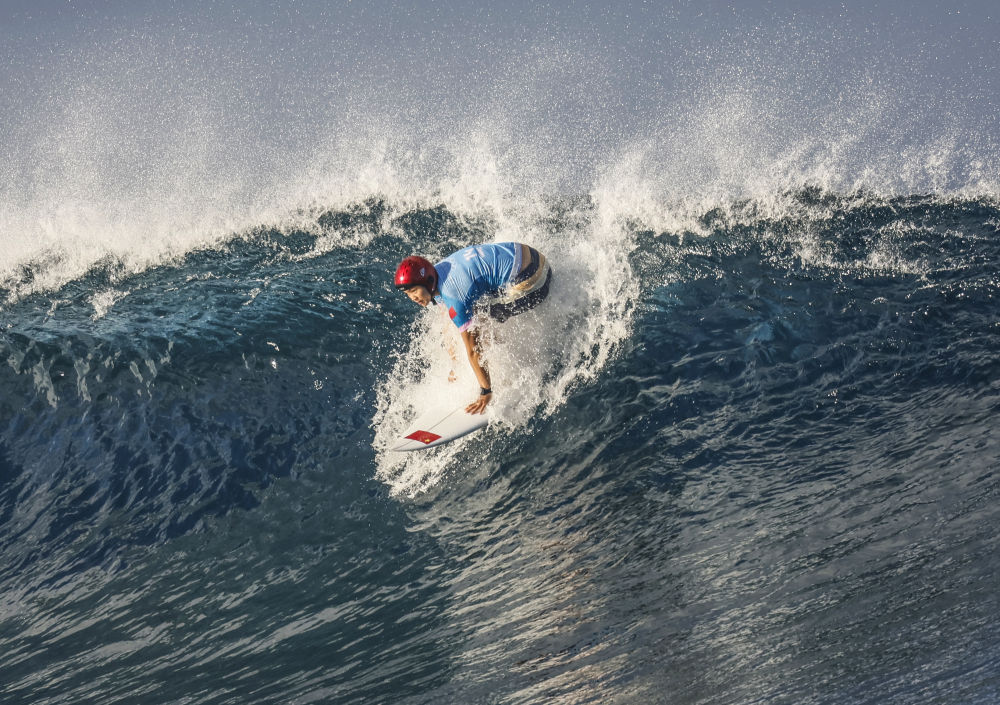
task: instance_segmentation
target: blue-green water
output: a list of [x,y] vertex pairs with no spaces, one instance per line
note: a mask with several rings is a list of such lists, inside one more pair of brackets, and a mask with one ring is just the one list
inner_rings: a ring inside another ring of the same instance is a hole
[[809,187],[686,213],[619,212],[610,220],[600,196],[549,199],[518,214],[524,240],[547,252],[559,274],[547,304],[495,329],[489,356],[498,391],[490,428],[448,447],[407,456],[388,453],[385,444],[421,405],[475,396],[470,373],[451,386],[437,321],[390,288],[395,262],[412,251],[434,256],[506,233],[494,211],[372,198],[302,213],[293,227],[261,226],[146,266],[109,256],[54,285],[39,285],[59,264],[40,255],[6,278],[0,324],[0,692],[9,703],[608,703],[990,703],[1000,696],[1000,599],[998,593],[1000,350],[1000,210],[993,197],[837,193]]

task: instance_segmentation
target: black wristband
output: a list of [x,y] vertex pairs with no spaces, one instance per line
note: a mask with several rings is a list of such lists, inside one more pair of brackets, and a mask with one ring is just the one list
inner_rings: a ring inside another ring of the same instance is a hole
[[492,393],[492,389],[490,388],[481,387],[481,390],[480,395],[483,396],[488,395]]

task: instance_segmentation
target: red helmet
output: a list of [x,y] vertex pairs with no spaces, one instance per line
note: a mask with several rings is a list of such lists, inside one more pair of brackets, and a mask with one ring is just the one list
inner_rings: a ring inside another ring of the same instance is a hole
[[425,286],[433,295],[437,282],[437,272],[433,265],[423,257],[417,256],[409,256],[402,261],[396,270],[394,282],[395,286],[400,289],[408,289],[414,286]]

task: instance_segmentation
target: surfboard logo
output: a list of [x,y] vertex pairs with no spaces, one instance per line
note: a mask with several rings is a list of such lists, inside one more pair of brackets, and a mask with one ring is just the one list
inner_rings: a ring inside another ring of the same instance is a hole
[[448,312],[451,319],[453,319],[458,315],[454,307],[450,307]]
[[425,444],[429,444],[441,438],[441,436],[428,431],[418,430],[406,436],[405,438],[417,441]]

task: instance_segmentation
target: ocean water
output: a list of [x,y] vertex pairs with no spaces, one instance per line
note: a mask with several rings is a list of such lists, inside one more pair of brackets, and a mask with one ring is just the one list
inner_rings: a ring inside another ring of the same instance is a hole
[[[1000,700],[1000,142],[996,121],[996,34],[967,16],[879,25],[875,9],[852,24],[762,21],[709,7],[556,14],[544,21],[491,25],[489,16],[300,4],[157,16],[152,6],[120,12],[39,5],[43,24],[2,24],[0,212],[0,704],[266,704],[984,704]],[[556,276],[546,303],[505,323],[484,326],[495,393],[487,429],[438,449],[395,455],[388,445],[421,409],[470,401],[479,390],[466,364],[449,384],[448,327],[390,286],[397,261],[414,252],[436,258],[472,243],[511,240],[532,244],[550,257]]]
[[993,702],[998,695],[998,412],[1000,408],[1000,205],[990,196],[840,194],[805,186],[762,203],[746,199],[699,212],[664,211],[663,219],[687,225],[663,228],[601,200],[601,195],[547,199],[517,211],[527,240],[549,254],[558,276],[547,304],[493,329],[489,360],[498,391],[489,429],[441,449],[394,455],[385,446],[420,407],[475,396],[471,372],[449,386],[439,321],[390,288],[396,259],[412,251],[436,255],[508,232],[500,215],[375,197],[297,217],[296,227],[254,229],[149,267],[132,269],[110,256],[58,286],[32,289],[59,257],[25,263],[5,283],[0,338],[3,359],[0,439],[3,701],[41,703],[578,702]]

